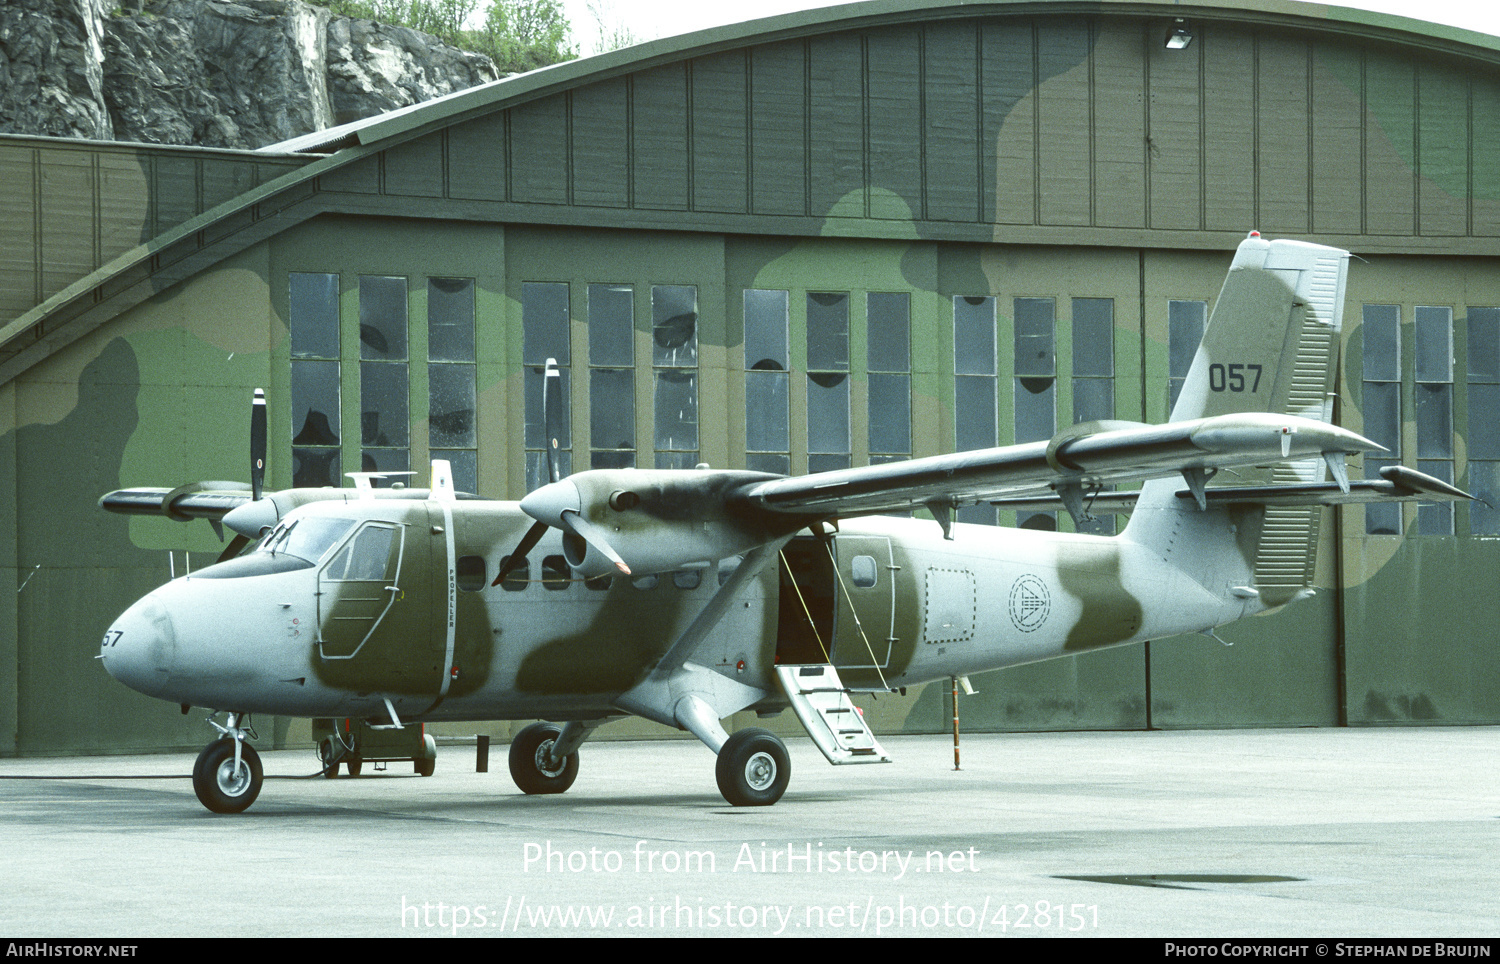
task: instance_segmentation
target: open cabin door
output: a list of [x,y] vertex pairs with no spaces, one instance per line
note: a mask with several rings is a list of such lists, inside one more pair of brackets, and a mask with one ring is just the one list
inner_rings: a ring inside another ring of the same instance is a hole
[[837,536],[833,543],[809,537],[792,539],[783,550],[779,568],[778,631],[776,657],[778,677],[797,717],[830,764],[890,762],[856,707],[835,663],[840,667],[847,661],[855,676],[877,678],[889,660],[894,584],[889,540],[883,537]]

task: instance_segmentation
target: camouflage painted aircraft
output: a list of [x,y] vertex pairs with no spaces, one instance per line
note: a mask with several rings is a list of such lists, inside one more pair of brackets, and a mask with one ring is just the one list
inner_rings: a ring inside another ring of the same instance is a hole
[[[207,482],[176,489],[123,489],[100,500],[105,509],[219,521],[239,534],[219,563],[154,590],[119,618],[105,636],[100,657],[109,673],[143,694],[210,710],[217,733],[194,767],[195,792],[211,811],[242,812],[261,790],[262,766],[247,739],[250,713],[362,719],[387,728],[425,721],[542,720],[516,735],[508,756],[515,783],[527,793],[563,793],[576,779],[580,743],[607,719],[631,713],[691,732],[717,754],[717,785],[732,805],[770,805],[782,796],[791,774],[784,742],[760,727],[727,734],[720,720],[746,708],[771,715],[791,706],[830,763],[888,760],[849,699],[850,691],[881,692],[1115,645],[1202,631],[1305,597],[1322,505],[1343,502],[1468,497],[1439,480],[1396,466],[1380,480],[1349,481],[1345,457],[1381,447],[1330,422],[1348,252],[1253,234],[1240,247],[1168,424],[1116,422],[1072,426],[1051,440],[797,477],[724,470],[593,470],[553,480],[515,503],[456,495],[444,463],[434,463],[432,489],[294,489],[263,495],[264,399],[256,400],[251,486]],[[1129,524],[1115,537],[952,524],[955,507],[978,502],[1063,508],[1081,523],[1094,511],[1131,509]],[[547,419],[559,417],[561,393],[549,370]],[[926,507],[937,522],[881,515]],[[1208,485],[1219,472],[1238,477],[1236,485]],[[1140,492],[1103,491],[1140,480]]]

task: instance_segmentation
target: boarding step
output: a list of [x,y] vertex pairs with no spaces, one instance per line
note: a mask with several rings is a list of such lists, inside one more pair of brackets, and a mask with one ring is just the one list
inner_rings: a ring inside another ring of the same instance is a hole
[[777,675],[799,721],[831,765],[891,762],[891,758],[878,743],[831,664],[777,665]]

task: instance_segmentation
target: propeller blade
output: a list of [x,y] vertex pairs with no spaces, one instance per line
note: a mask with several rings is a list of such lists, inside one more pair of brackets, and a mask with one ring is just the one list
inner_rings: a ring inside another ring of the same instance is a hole
[[236,535],[223,552],[218,556],[217,562],[221,563],[237,557],[251,540],[247,537],[243,535]]
[[561,513],[561,522],[574,534],[607,558],[625,575],[631,575],[631,570],[616,551],[607,543],[604,530],[585,519],[578,511],[566,510]]
[[257,388],[255,392],[252,407],[251,430],[251,479],[252,501],[259,500],[263,494],[267,448],[267,417],[266,402],[264,390]]
[[561,471],[559,445],[565,418],[560,374],[557,368],[555,359],[549,358],[546,364],[544,380],[543,409],[543,424],[546,435],[546,452],[549,480],[555,483],[561,479]]
[[537,522],[530,527],[512,553],[508,556],[491,584],[498,587],[503,581],[526,557],[549,527],[545,522]]

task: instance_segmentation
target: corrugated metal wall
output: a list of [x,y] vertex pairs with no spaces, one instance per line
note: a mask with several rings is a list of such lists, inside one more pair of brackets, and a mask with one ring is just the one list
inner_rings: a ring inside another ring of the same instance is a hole
[[286,157],[253,158],[243,153],[163,148],[142,148],[82,141],[0,137],[0,327],[123,253],[212,208],[308,162],[311,158]]

